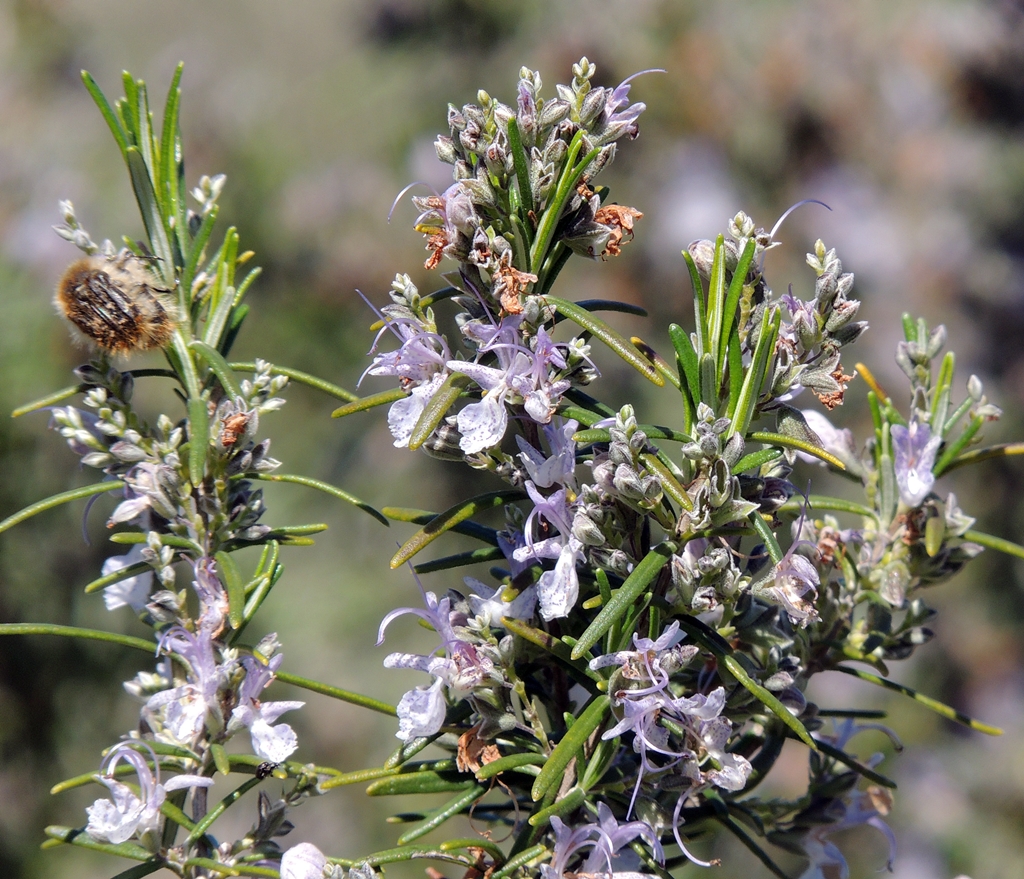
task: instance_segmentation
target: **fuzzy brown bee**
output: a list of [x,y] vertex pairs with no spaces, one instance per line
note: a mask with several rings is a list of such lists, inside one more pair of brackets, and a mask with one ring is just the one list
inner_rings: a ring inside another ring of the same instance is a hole
[[55,301],[58,310],[79,330],[101,348],[117,355],[126,355],[137,350],[145,350],[165,346],[174,332],[175,322],[165,295],[170,291],[161,287],[143,260],[126,250],[111,259],[94,255],[77,260],[66,270],[57,287]]

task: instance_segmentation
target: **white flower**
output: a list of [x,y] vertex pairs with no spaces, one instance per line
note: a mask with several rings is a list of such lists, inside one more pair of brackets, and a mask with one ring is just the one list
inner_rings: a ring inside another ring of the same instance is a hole
[[275,763],[284,762],[298,747],[296,734],[288,724],[274,724],[281,714],[301,707],[306,703],[299,701],[260,702],[258,696],[274,678],[274,674],[284,657],[280,655],[274,657],[265,665],[254,656],[245,656],[242,661],[248,672],[239,690],[239,704],[232,712],[228,729],[234,731],[241,727],[248,727],[254,753],[263,759]]
[[315,846],[310,843],[301,843],[285,851],[282,857],[280,867],[280,879],[323,879],[325,872],[325,868],[328,864],[326,856]]
[[[137,614],[145,607],[152,587],[153,575],[151,569],[112,584],[104,588],[103,595],[105,606],[109,611],[129,605]],[[107,557],[100,572],[106,576],[142,561],[143,544],[135,544],[126,555]]]
[[396,737],[406,742],[418,737],[432,735],[440,730],[446,713],[446,703],[441,688],[444,681],[438,676],[429,687],[417,687],[404,694],[397,707],[399,726]]
[[[87,809],[88,821],[86,832],[96,841],[120,844],[135,836],[141,836],[158,828],[160,821],[160,808],[166,797],[166,792],[187,788],[212,786],[213,779],[192,775],[177,775],[164,785],[160,784],[158,767],[155,776],[143,755],[126,743],[122,743],[113,748],[104,762],[105,774],[94,776],[96,780],[105,785],[111,793],[112,799],[99,798]],[[127,785],[114,778],[117,763],[123,760],[135,769],[139,784],[139,795]]]

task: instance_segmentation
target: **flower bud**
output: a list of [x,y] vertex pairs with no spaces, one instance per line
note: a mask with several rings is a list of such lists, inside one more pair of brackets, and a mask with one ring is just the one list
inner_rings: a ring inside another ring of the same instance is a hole
[[434,143],[435,151],[439,160],[444,163],[454,165],[459,157],[455,142],[449,136],[439,135]]

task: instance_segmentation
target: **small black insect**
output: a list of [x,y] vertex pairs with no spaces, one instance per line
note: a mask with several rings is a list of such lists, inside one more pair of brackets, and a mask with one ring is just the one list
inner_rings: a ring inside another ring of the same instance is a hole
[[256,778],[262,780],[272,775],[275,770],[280,766],[280,764],[266,761],[258,765],[255,771]]

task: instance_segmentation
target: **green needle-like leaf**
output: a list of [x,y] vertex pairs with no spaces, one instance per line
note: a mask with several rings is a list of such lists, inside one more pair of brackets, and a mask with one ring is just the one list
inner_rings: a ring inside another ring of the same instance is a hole
[[525,767],[536,767],[545,763],[545,756],[537,753],[515,753],[481,766],[475,773],[477,780],[485,781],[507,771],[511,771]]
[[768,690],[753,680],[734,656],[726,654],[719,659],[739,683],[760,701],[805,743],[811,750],[817,750],[817,745],[800,720],[796,717]]
[[506,879],[521,867],[529,864],[533,861],[546,855],[550,855],[547,848],[541,844],[537,844],[520,852],[506,862],[503,867],[492,874],[491,879]]
[[[648,317],[648,311],[641,306],[616,300],[596,299],[577,300],[576,305],[588,311],[608,311],[622,313],[642,317]],[[555,317],[554,324],[559,323],[559,316]]]
[[897,788],[896,782],[861,763],[840,749],[823,740],[816,740],[818,748],[822,752],[853,770],[864,777],[882,786],[893,789]]
[[468,869],[474,866],[476,861],[476,857],[460,856],[451,853],[438,846],[427,846],[407,845],[377,852],[366,856],[353,859],[336,859],[337,863],[350,868],[359,864],[367,864],[374,867],[386,864],[422,859],[435,860],[456,864]]
[[84,590],[85,594],[90,594],[113,584],[152,570],[152,569],[146,562],[138,562],[115,570],[108,574],[94,580],[87,585]]
[[[358,395],[318,377],[293,368],[284,367],[274,364],[271,368],[271,374],[287,376],[290,380],[298,382],[321,391],[337,398],[351,402],[360,400]],[[232,362],[227,365],[234,371],[255,372],[256,368],[255,362]],[[402,391],[402,396],[406,395]]]
[[536,812],[530,817],[528,822],[531,827],[542,827],[549,823],[552,816],[557,816],[561,817],[582,806],[586,798],[586,792],[580,787],[574,786],[551,805]]
[[319,490],[349,503],[369,514],[386,526],[390,525],[386,517],[372,506],[348,492],[320,480],[304,476],[289,474],[263,473],[250,472],[245,474],[245,478],[263,481],[289,483],[301,485]]
[[665,381],[658,371],[631,342],[606,323],[575,303],[548,295],[543,299],[558,312],[603,342],[621,358],[657,386],[664,386]]
[[732,331],[742,290],[752,261],[756,245],[755,238],[750,238],[738,260],[730,285],[726,294],[722,318],[722,326],[719,344],[718,359],[720,374],[727,360],[727,349],[732,343]]
[[[524,148],[518,126],[517,121],[513,116],[508,123],[508,139],[512,154],[516,180],[523,209],[522,213],[524,217],[534,209],[534,204],[530,176],[530,166],[527,154]],[[524,270],[529,270],[529,266],[523,266]]]
[[135,146],[129,146],[126,151],[126,155],[131,181],[153,251],[153,255],[157,257],[156,267],[167,289],[173,289],[175,284],[174,271],[174,259],[164,225],[162,213],[153,186],[149,170],[139,148]]
[[128,842],[118,844],[102,843],[95,841],[82,829],[52,825],[45,828],[46,835],[63,843],[76,845],[96,851],[124,858],[140,861],[149,861],[152,856],[151,852],[136,843]]
[[995,736],[1003,734],[1003,730],[976,720],[934,699],[919,693],[911,688],[863,670],[840,665],[830,669],[853,676],[907,696],[942,716],[983,733]]
[[504,560],[505,556],[501,549],[497,547],[485,547],[444,557],[415,565],[414,569],[417,574],[423,574],[481,563]]
[[241,574],[235,561],[229,553],[221,551],[215,554],[217,565],[220,570],[227,594],[229,607],[229,623],[232,629],[237,629],[242,625],[244,607],[246,598],[244,584]]
[[473,803],[486,793],[486,788],[480,785],[473,785],[463,792],[458,794],[441,807],[429,818],[417,826],[403,833],[398,840],[399,845],[408,844],[446,823],[449,819],[471,807]]
[[535,802],[541,800],[553,786],[560,785],[566,768],[593,733],[598,729],[610,712],[610,697],[606,694],[601,694],[594,697],[580,714],[548,757],[532,787],[531,796]]
[[209,419],[206,400],[198,396],[188,400],[189,428],[189,477],[193,486],[201,485],[205,476],[206,459],[209,448]]
[[[962,454],[946,467],[944,472],[948,472],[959,467],[1001,457],[1024,455],[1024,442],[1001,444],[978,449]],[[15,415],[20,414],[20,410],[16,410]]]
[[693,511],[693,503],[685,489],[678,481],[666,465],[654,455],[644,452],[640,457],[641,462],[653,473],[657,476],[666,495],[682,508],[689,511]]
[[[407,522],[420,525],[427,525],[437,517],[438,513],[414,508],[384,507],[382,511],[385,516],[391,520]],[[450,531],[472,537],[492,546],[498,546],[497,530],[471,521],[465,521],[454,526]]]
[[715,819],[734,835],[747,848],[760,860],[763,865],[779,879],[791,879],[790,875],[781,869],[761,847],[748,835],[744,829],[727,814],[716,814]]
[[292,674],[279,671],[275,673],[276,680],[352,704],[367,708],[391,716],[397,716],[397,711],[393,706],[371,697],[349,691]]
[[933,467],[933,472],[936,477],[943,475],[967,446],[982,427],[985,421],[984,417],[977,415],[970,422],[959,437],[947,446]]
[[427,440],[440,423],[471,381],[469,377],[463,374],[452,372],[443,382],[425,406],[410,436],[408,446],[409,450],[416,450]]
[[[877,518],[875,511],[861,504],[843,499],[817,495],[810,495],[807,499],[810,510],[815,511],[821,510],[850,513],[871,518]],[[793,512],[799,512],[803,506],[803,498],[795,498],[789,500],[780,507],[780,511]]]
[[782,561],[783,557],[782,551],[772,530],[759,511],[755,510],[748,516],[748,520],[764,544],[773,564],[777,565]]
[[968,530],[963,536],[965,540],[971,541],[1004,553],[1024,559],[1024,546],[1012,542],[996,536],[973,530]]
[[332,418],[344,417],[348,415],[367,410],[378,406],[391,404],[409,395],[402,388],[396,388],[361,398],[357,398],[333,411]]
[[620,588],[614,591],[610,600],[580,637],[571,654],[572,659],[579,659],[597,643],[609,628],[623,617],[636,600],[645,590],[671,558],[677,547],[675,543],[666,541],[652,549],[636,566]]
[[255,777],[248,780],[226,796],[205,815],[202,820],[195,824],[184,844],[186,851],[202,837],[213,823],[232,805],[251,789],[261,783],[261,779]]
[[371,783],[365,792],[370,796],[383,796],[417,794],[425,794],[454,791],[462,791],[478,787],[473,778],[454,771],[440,772],[432,770],[417,770],[379,779]]
[[751,441],[780,446],[804,452],[820,459],[841,470],[846,470],[845,466],[841,460],[825,450],[809,442],[785,435],[766,431],[754,431],[747,435],[747,439]]
[[80,384],[73,386],[67,387],[17,408],[10,414],[13,419],[49,406],[52,406],[88,389],[89,386],[85,384]]
[[527,495],[518,491],[498,491],[482,494],[457,504],[434,517],[431,521],[404,543],[391,560],[390,568],[397,569],[433,541],[462,522],[472,518],[480,512],[524,499]]
[[128,146],[128,138],[122,124],[99,86],[88,72],[83,70],[81,74],[84,85],[94,100],[109,128],[124,157]]
[[199,354],[216,376],[224,390],[232,399],[242,396],[242,392],[231,368],[219,351],[205,342],[199,340],[195,340],[188,344],[190,348]]
[[766,312],[763,318],[754,352],[734,408],[734,415],[730,429],[730,436],[734,433],[745,435],[753,418],[757,402],[770,360],[774,353],[776,342],[781,324],[781,310],[774,306]]
[[778,459],[782,456],[783,452],[777,448],[769,448],[748,454],[739,460],[731,469],[734,474],[738,474],[743,473],[749,470],[758,469],[765,464]]
[[117,490],[124,487],[123,481],[114,481],[96,483],[56,494],[22,509],[0,522],[0,533],[40,513],[69,502],[99,494]]
[[157,858],[131,867],[113,876],[112,879],[140,879],[145,876],[149,875],[163,868],[166,865],[162,859]]
[[155,647],[154,642],[131,636],[110,632],[63,625],[27,623],[2,623],[0,627],[0,636],[9,635],[56,635],[83,639],[104,641],[141,650],[152,655]]

